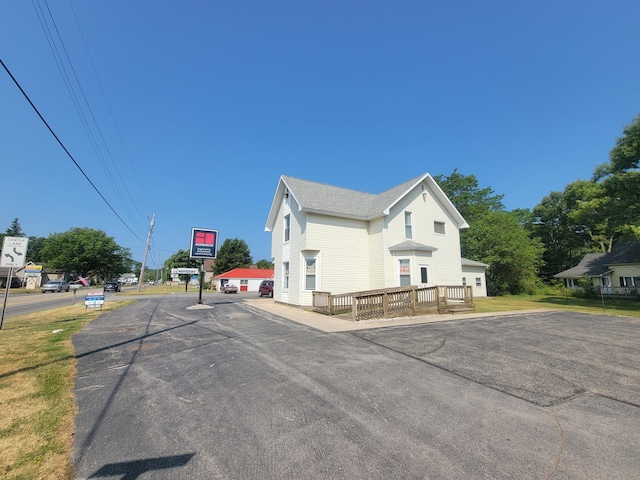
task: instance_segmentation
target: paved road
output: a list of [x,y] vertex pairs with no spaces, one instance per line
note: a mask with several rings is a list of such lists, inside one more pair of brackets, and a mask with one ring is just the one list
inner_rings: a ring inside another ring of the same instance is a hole
[[[640,468],[640,353],[638,320],[605,316],[550,312],[453,320],[444,322],[328,333],[243,303],[243,296],[207,295],[204,300],[209,309],[195,308],[193,294],[150,299],[99,317],[73,338],[79,362],[76,390],[78,405],[73,459],[78,479],[99,478],[144,479],[463,479],[484,478],[552,479],[636,479]],[[296,309],[281,307],[290,316],[295,317]]]

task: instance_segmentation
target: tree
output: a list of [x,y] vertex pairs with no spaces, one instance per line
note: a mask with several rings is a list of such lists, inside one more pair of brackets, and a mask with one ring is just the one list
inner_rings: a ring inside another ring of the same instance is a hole
[[640,167],[640,115],[638,115],[630,125],[626,126],[623,130],[623,137],[616,139],[616,144],[610,152],[610,161],[612,173],[618,173],[627,172]]
[[467,239],[468,254],[471,258],[488,264],[487,274],[487,290],[490,295],[515,294],[534,291],[539,283],[537,275],[542,262],[542,255],[544,248],[539,239],[531,239],[528,233],[521,224],[517,216],[505,211],[490,211],[475,220],[473,227],[468,230]]
[[[586,208],[598,208],[598,215],[601,227],[606,225],[607,229],[609,250],[616,239],[626,236],[640,238],[640,198],[638,194],[640,187],[640,114],[632,123],[624,128],[622,137],[618,138],[609,155],[609,162],[596,167],[591,181],[599,186],[596,190],[597,197],[592,198]],[[587,209],[586,215],[590,214]]]
[[534,237],[540,238],[545,248],[543,256],[543,264],[540,269],[540,276],[545,281],[551,281],[555,274],[576,265],[583,256],[591,250],[590,246],[591,242],[588,233],[583,225],[577,224],[572,214],[564,192],[554,191],[544,198],[533,210],[533,221],[527,227]]
[[5,234],[6,236],[17,237],[22,237],[26,236],[22,231],[18,218],[15,218],[12,222],[10,226],[6,231]]
[[495,194],[491,187],[479,188],[479,183],[477,179],[474,175],[461,175],[456,168],[449,176],[437,175],[434,178],[438,184],[468,223],[472,222],[478,217],[489,211],[504,211],[504,206],[502,200],[504,195]]
[[28,245],[26,255],[26,260],[34,262],[42,262],[41,252],[46,244],[47,239],[44,237],[40,237],[30,236],[28,241]]
[[112,237],[108,237],[103,231],[86,228],[75,228],[63,233],[54,233],[47,238],[46,243],[40,252],[42,260],[48,267],[60,270],[67,274],[88,277],[95,276],[105,280],[114,278],[123,273],[130,271],[133,262],[129,250],[118,245]]
[[488,212],[495,211],[504,211],[504,206],[502,200],[504,196],[495,194],[492,187],[480,188],[477,178],[473,175],[461,175],[456,168],[449,176],[437,175],[434,178],[440,187],[451,201],[470,226],[470,229],[464,230],[460,232],[461,252],[463,256],[472,256],[467,245],[467,235],[472,228],[476,220],[480,218]]
[[214,268],[214,273],[218,275],[236,268],[248,268],[252,263],[252,259],[248,245],[244,240],[235,238],[233,239],[226,239],[221,247],[219,248]]
[[176,268],[199,268],[200,264],[197,259],[190,258],[190,252],[186,250],[178,250],[175,254],[171,256],[164,262],[164,266],[167,278],[171,274],[171,269]]
[[274,267],[274,263],[264,259],[257,261],[256,266],[260,269],[273,269]]

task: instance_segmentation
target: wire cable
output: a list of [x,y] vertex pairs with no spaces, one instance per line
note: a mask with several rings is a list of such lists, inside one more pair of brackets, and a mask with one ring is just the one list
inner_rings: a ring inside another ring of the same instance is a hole
[[53,130],[34,104],[30,98],[5,64],[0,57],[0,63],[9,76],[28,102],[55,139],[85,178],[109,208],[120,221],[133,235],[137,239],[141,242],[145,243],[129,226],[116,211],[84,171]]

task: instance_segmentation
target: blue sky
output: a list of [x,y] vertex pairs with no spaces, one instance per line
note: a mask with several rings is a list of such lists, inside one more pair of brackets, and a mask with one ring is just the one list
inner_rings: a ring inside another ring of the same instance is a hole
[[270,235],[263,230],[278,179],[283,174],[377,194],[425,172],[448,175],[455,169],[503,195],[507,209],[532,208],[546,195],[578,179],[588,179],[596,165],[606,162],[617,137],[640,111],[640,70],[637,29],[640,5],[636,0],[590,1],[351,1],[158,1],[0,0],[0,56],[47,122],[122,220],[105,204],[42,123],[5,71],[0,69],[0,152],[4,197],[0,205],[0,230],[6,229],[17,216],[26,235],[44,236],[76,227],[100,228],[142,261],[151,215],[157,213],[147,266],[153,268],[179,249],[188,249],[191,227],[219,229],[220,239],[239,238],[248,242],[254,260],[270,259]]

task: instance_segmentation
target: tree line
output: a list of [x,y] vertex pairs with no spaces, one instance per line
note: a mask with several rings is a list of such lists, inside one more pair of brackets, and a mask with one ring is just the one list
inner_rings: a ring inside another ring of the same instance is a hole
[[[73,278],[79,276],[100,281],[113,280],[125,273],[140,273],[141,263],[132,259],[130,250],[119,245],[103,231],[89,228],[73,228],[65,232],[52,234],[47,237],[28,236],[26,260],[39,264],[44,264],[47,268],[63,272]],[[253,262],[248,245],[244,240],[234,238],[225,240],[218,251],[213,274],[218,274],[237,268],[248,268]],[[189,257],[189,250],[179,250],[164,262],[164,280],[169,279],[171,268],[190,267],[199,267],[199,261]],[[4,236],[19,237],[27,237],[20,226],[19,219],[15,218],[4,234],[0,234],[0,245]],[[273,264],[266,260],[260,260],[257,264],[258,268],[273,268]],[[146,269],[147,279],[153,279],[157,272],[152,269]]]
[[553,275],[576,265],[587,252],[610,252],[617,242],[640,240],[640,115],[626,126],[610,152],[608,162],[598,165],[589,180],[577,180],[565,186],[564,191],[553,191],[531,210],[521,209],[506,211],[502,202],[503,196],[496,194],[490,187],[480,188],[475,175],[462,175],[456,169],[450,176],[436,176],[436,180],[469,224],[470,228],[461,232],[461,247],[463,256],[489,265],[487,272],[487,288],[490,295],[530,293],[553,281]]

